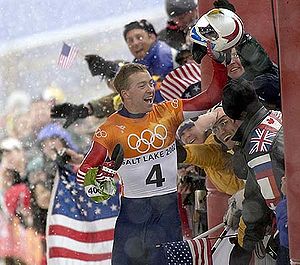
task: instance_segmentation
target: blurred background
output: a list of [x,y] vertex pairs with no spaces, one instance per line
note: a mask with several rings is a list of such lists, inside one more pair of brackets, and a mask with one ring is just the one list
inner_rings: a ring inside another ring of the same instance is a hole
[[[164,27],[167,17],[164,6],[164,0],[100,0],[96,1],[92,0],[48,0],[44,1],[32,0],[28,1],[6,0],[0,0],[0,105],[6,107],[8,98],[14,91],[19,90],[26,92],[33,98],[41,96],[44,91],[50,87],[59,87],[64,93],[65,101],[77,103],[84,103],[93,98],[108,94],[110,92],[105,83],[97,77],[92,77],[88,69],[87,63],[83,59],[85,54],[97,54],[102,56],[106,59],[124,59],[132,61],[132,57],[123,38],[123,28],[125,24],[138,19],[148,19],[158,31]],[[56,66],[63,42],[79,47],[79,53],[70,69],[62,69]]]

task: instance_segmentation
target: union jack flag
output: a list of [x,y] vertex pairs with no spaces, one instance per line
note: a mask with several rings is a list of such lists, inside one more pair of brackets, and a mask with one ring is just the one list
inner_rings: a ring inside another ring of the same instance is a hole
[[252,134],[252,136],[250,140],[250,149],[249,154],[251,154],[259,152],[267,152],[270,148],[275,136],[276,136],[276,132],[272,132],[268,130],[259,128],[257,128]]

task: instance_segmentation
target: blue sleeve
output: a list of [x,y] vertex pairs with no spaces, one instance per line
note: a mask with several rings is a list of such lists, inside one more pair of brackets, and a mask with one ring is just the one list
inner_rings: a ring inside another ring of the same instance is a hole
[[287,248],[289,247],[288,236],[288,229],[287,210],[287,200],[285,199],[283,199],[277,206],[275,210],[276,212],[276,218],[277,228],[279,232],[280,245],[281,245]]

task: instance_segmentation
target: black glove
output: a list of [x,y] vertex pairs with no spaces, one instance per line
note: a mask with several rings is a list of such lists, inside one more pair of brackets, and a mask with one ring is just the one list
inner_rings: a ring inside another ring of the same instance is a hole
[[202,59],[207,53],[207,49],[206,47],[196,43],[193,43],[192,48],[192,55],[194,60],[199,64],[200,64]]
[[230,10],[233,12],[235,12],[236,11],[234,5],[229,2],[227,1],[229,0],[218,0],[213,3],[213,4],[215,8],[222,8]]
[[187,156],[187,152],[183,145],[176,139],[176,143],[177,155],[177,162],[179,163],[183,163],[185,160]]
[[50,113],[51,118],[63,118],[67,119],[63,126],[65,128],[69,127],[69,126],[79,118],[85,118],[90,115],[89,110],[87,107],[82,104],[81,105],[77,105],[69,103],[64,103],[62,104],[53,106],[51,109],[51,115]]
[[97,55],[86,55],[85,58],[88,64],[90,72],[91,72],[92,76],[97,76],[99,75],[103,77],[104,78],[110,79],[114,78],[116,74],[119,67],[118,68],[118,64],[112,61],[108,61],[101,57]]

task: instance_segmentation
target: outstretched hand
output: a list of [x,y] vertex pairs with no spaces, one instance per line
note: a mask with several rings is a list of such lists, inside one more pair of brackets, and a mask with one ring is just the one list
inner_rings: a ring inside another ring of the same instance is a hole
[[65,123],[64,123],[63,127],[66,128],[68,127],[78,119],[80,118],[84,118],[90,115],[89,113],[89,109],[85,106],[83,104],[79,105],[77,105],[70,103],[62,103],[64,104],[54,105],[51,109],[51,115],[50,113],[51,118],[62,118],[66,119]]
[[101,76],[104,78],[111,79],[115,76],[118,69],[118,64],[112,61],[108,61],[101,57],[100,56],[91,54],[92,55],[87,55],[85,56],[85,60],[87,61],[90,72],[91,72],[92,76]]

